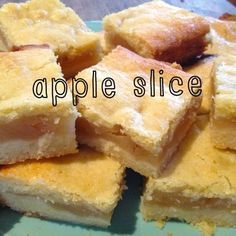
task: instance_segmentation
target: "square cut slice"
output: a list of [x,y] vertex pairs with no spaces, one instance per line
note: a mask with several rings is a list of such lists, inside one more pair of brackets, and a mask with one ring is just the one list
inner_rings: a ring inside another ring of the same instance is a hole
[[211,141],[209,119],[208,115],[198,116],[197,122],[193,126],[180,146],[178,151],[175,155],[174,159],[163,173],[163,175],[157,179],[149,178],[146,183],[141,203],[141,211],[145,220],[165,220],[170,218],[174,218],[185,221],[189,223],[199,225],[203,224],[229,227],[231,226],[236,227],[236,221],[236,152],[223,150],[215,148]]
[[[30,159],[37,159],[47,157],[59,156],[76,152],[75,121],[78,115],[78,113],[72,104],[72,96],[69,90],[66,97],[62,99],[58,99],[58,105],[53,108],[51,94],[51,78],[63,78],[60,67],[56,62],[56,58],[50,48],[44,48],[33,47],[27,50],[12,52],[1,52],[0,55],[0,164],[9,164]],[[48,97],[40,99],[34,96],[32,89],[35,80],[47,78],[47,87]]]
[[79,17],[72,9],[67,7],[58,0],[52,0],[48,1],[40,0],[32,0],[22,3],[9,3],[2,6],[0,10],[0,50],[10,51],[25,45],[37,45],[46,44],[50,46],[58,57],[58,61],[61,65],[66,79],[74,76],[81,70],[92,65],[97,63],[100,59],[100,48],[99,39],[96,34],[90,31]]
[[[162,169],[167,165],[178,145],[195,119],[201,101],[201,97],[195,97],[190,94],[187,87],[188,79],[192,76],[184,72],[162,62],[150,59],[146,59],[124,48],[119,46],[110,53],[104,57],[102,61],[96,65],[84,70],[77,75],[76,78],[83,78],[88,84],[89,91],[86,97],[79,99],[78,108],[82,115],[78,120],[77,125],[79,142],[94,147],[100,151],[112,156],[116,158],[125,165],[146,176],[158,176]],[[109,77],[113,78],[116,88],[116,95],[112,98],[106,98],[102,93],[101,89],[98,90],[96,99],[91,96],[92,81],[91,79],[93,71],[97,71],[97,87],[100,88],[104,78]],[[173,76],[180,76],[183,81],[183,93],[180,97],[172,95],[169,90],[169,82]],[[146,94],[142,97],[136,97],[134,93],[134,78],[137,76],[142,76],[146,85]],[[153,98],[149,94],[150,88],[149,77],[151,68],[156,73],[155,86],[151,87],[156,90],[156,94]],[[159,78],[158,74],[160,70],[163,70],[164,81],[163,86],[165,93],[163,97],[159,96]]]
[[211,119],[212,127],[212,141],[216,147],[225,149],[228,148],[236,150],[236,66],[236,55],[226,55],[219,57],[216,63],[214,85],[214,90],[213,109]]
[[209,24],[203,17],[183,9],[172,6],[162,1],[151,1],[138,6],[134,7],[106,16],[103,21],[107,46],[112,49],[119,45],[126,47],[144,57],[153,58],[163,61],[183,63],[197,56],[202,54],[208,42],[205,36],[209,31]]
[[208,17],[210,18],[207,18],[210,24],[211,43],[208,47],[206,53],[215,54],[221,55],[227,53],[236,55],[236,22],[234,21],[224,21]]
[[60,158],[43,159],[38,161],[32,160],[17,164],[0,167],[0,202],[8,206],[14,210],[22,212],[30,216],[35,216],[50,219],[105,227],[109,225],[113,211],[121,197],[123,186],[123,181],[124,169],[118,162],[92,150],[87,148],[81,148],[79,154],[73,154]]
[[202,101],[201,106],[199,112],[199,114],[205,114],[210,112],[212,101],[212,89],[213,85],[214,69],[214,65],[215,57],[212,56],[212,57],[200,59],[195,63],[191,65],[184,68],[184,72],[185,70],[186,72],[197,76],[200,77],[202,84]]

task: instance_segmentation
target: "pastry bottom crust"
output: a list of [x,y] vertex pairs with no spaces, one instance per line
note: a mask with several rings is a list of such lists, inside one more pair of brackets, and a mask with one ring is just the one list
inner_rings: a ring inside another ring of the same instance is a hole
[[230,149],[236,150],[236,120],[235,120],[220,118],[214,119],[216,118],[212,118],[211,121],[211,133],[212,141],[217,148],[225,149],[229,148]]
[[39,197],[22,194],[23,195],[6,192],[1,192],[0,196],[0,200],[3,204],[8,206],[14,210],[25,213],[28,216],[33,216],[43,218],[56,220],[68,222],[73,223],[78,223],[87,225],[91,225],[103,227],[106,227],[110,225],[110,220],[113,212],[102,212],[97,210],[92,207],[84,206],[82,204],[78,205],[66,205],[64,202],[60,203],[47,201]]

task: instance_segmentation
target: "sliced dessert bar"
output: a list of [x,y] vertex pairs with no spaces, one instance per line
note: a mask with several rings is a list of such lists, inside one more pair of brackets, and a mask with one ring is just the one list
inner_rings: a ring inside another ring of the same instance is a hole
[[[56,57],[51,49],[45,48],[32,47],[26,50],[13,52],[1,52],[0,55],[0,164],[8,164],[29,159],[37,159],[47,157],[59,156],[76,152],[75,121],[79,114],[73,106],[71,94],[69,90],[65,98],[58,99],[58,105],[54,107],[52,104],[51,92],[52,78],[61,78],[64,82],[60,67],[56,62]],[[33,93],[33,89],[35,81],[43,78],[47,79],[47,98],[37,98]]]
[[[165,63],[150,59],[146,59],[126,49],[119,46],[106,56],[96,65],[84,70],[76,76],[78,80],[82,78],[87,82],[89,90],[87,96],[80,98],[77,107],[82,116],[77,122],[78,136],[78,141],[83,144],[86,144],[116,158],[125,165],[146,176],[157,176],[168,163],[171,159],[173,153],[193,122],[200,105],[201,97],[195,97],[189,94],[187,83],[191,75],[170,66]],[[104,82],[104,78],[109,77],[113,78],[117,92],[113,98],[106,98],[103,94],[102,89],[98,89],[96,98],[92,97],[93,80],[91,78],[95,70],[97,73],[97,87],[99,88]],[[179,76],[183,79],[182,95],[176,96],[170,93],[169,88],[170,80],[175,76]],[[141,75],[145,84],[146,82],[146,94],[141,97],[137,97],[134,93],[134,78]],[[156,75],[155,82],[155,86],[151,86],[149,75],[152,68]],[[158,74],[162,69],[163,84],[159,83],[159,78]],[[151,96],[148,94],[151,88],[156,91],[156,96]],[[163,87],[165,92],[164,96],[159,95],[160,91],[159,87]],[[82,88],[78,84],[77,88]]]
[[83,224],[100,226],[105,227],[109,225],[115,207],[122,194],[124,169],[118,162],[92,150],[87,148],[80,148],[80,153],[69,155],[62,158],[54,158],[35,161],[27,161],[23,163],[5,166],[0,167],[0,202],[10,207],[14,210],[25,213],[30,216],[34,216],[51,219]]
[[174,218],[198,225],[204,222],[210,225],[223,226],[227,227],[231,226],[236,227],[236,221],[236,153],[233,151],[226,151],[215,148],[211,141],[210,134],[210,128],[208,116],[204,115],[198,117],[196,124],[192,128],[181,145],[173,160],[160,178],[156,179],[150,177],[147,181],[141,203],[141,210],[143,217],[147,220],[165,220],[170,218]]
[[145,57],[158,59],[163,61],[183,63],[197,56],[202,54],[208,42],[205,36],[209,31],[209,24],[203,17],[183,9],[172,6],[162,1],[151,1],[138,6],[127,9],[120,12],[109,15],[104,18],[103,22],[105,33],[106,44],[110,50],[114,48],[118,45],[125,47]]

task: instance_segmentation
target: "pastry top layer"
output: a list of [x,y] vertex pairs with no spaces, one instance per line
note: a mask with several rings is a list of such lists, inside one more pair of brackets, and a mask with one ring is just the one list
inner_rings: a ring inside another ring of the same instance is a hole
[[236,200],[236,153],[235,151],[222,150],[215,148],[211,142],[210,133],[210,128],[208,116],[204,115],[205,116],[199,116],[197,121],[189,132],[185,139],[180,146],[178,151],[175,155],[173,160],[169,165],[161,177],[157,179],[150,178],[147,183],[145,196],[155,196],[155,191],[170,192],[168,193],[179,194],[191,198],[196,199],[204,197],[209,198],[231,198]]
[[[98,88],[101,88],[102,80],[107,77],[111,77],[115,81],[116,93],[114,97],[109,99],[103,96],[101,89],[98,89],[98,93],[97,98],[92,98],[90,89],[86,97],[79,100],[78,109],[86,119],[98,128],[96,132],[107,132],[119,135],[125,135],[130,137],[136,144],[141,146],[149,152],[161,153],[163,147],[168,141],[172,140],[173,133],[176,127],[184,117],[187,109],[197,110],[200,104],[201,98],[190,95],[187,86],[187,82],[191,75],[172,67],[168,64],[154,60],[141,57],[125,48],[119,46],[110,53],[104,57],[102,61],[96,65],[84,70],[77,75],[77,78],[84,78],[88,83],[88,87],[92,89],[92,81],[91,79],[93,70],[97,71],[97,80]],[[180,88],[184,91],[181,96],[174,96],[169,91],[169,81],[174,76],[181,76],[184,85]],[[142,76],[146,82],[146,95],[137,98],[134,94],[134,78],[137,76]],[[154,69],[156,74],[155,81],[156,96],[152,98],[149,94],[150,88],[149,78],[151,69]],[[165,93],[163,97],[160,97],[159,80],[159,72],[161,69],[165,72],[163,73],[164,81],[164,87]]]
[[236,89],[235,91],[236,85],[236,55],[225,54],[217,59],[215,73],[215,88],[214,94],[215,92],[214,103],[214,116],[215,118],[220,117],[224,117],[230,119],[230,118],[235,119],[236,115]]
[[[62,116],[67,114],[73,110],[72,97],[69,90],[66,97],[62,99],[58,99],[58,107],[52,107],[51,86],[51,78],[63,78],[60,67],[57,63],[54,54],[51,49],[46,48],[32,47],[31,49],[12,52],[1,52],[0,55],[0,122],[7,122],[16,118],[16,117],[31,116],[42,114],[60,113]],[[48,95],[47,99],[44,98],[40,99],[35,97],[32,90],[34,82],[38,79],[42,79],[47,78],[48,83],[47,87]],[[60,86],[58,86],[58,90],[60,90]]]
[[134,7],[109,15],[104,18],[104,26],[106,30],[111,26],[119,34],[127,40],[136,42],[137,41],[144,47],[148,48],[151,53],[152,54],[148,56],[155,55],[157,48],[160,53],[161,52],[171,48],[176,48],[182,46],[182,44],[193,40],[193,44],[196,38],[202,37],[209,32],[209,24],[203,17],[183,9],[172,6],[162,1],[151,1],[138,6]]
[[41,0],[32,0],[24,3],[9,3],[4,5],[0,10],[0,28],[3,40],[5,43],[7,48],[18,47],[23,45],[42,44],[49,44],[52,49],[58,53],[70,51],[71,54],[78,49],[86,45],[90,42],[98,39],[95,33],[90,32],[86,25],[72,9],[66,6],[58,0],[51,0],[47,1]]
[[116,161],[109,158],[88,148],[81,147],[79,153],[62,157],[35,161],[27,161],[21,164],[2,166],[0,169],[0,182],[1,190],[12,191],[17,194],[28,194],[45,198],[54,201],[58,200],[72,204],[75,203],[83,202],[99,209],[100,210],[109,211],[113,209],[117,202],[121,192],[124,168]]

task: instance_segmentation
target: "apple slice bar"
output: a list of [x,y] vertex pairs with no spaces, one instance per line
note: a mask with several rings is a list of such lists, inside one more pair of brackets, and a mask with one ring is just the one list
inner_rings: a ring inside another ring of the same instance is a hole
[[25,213],[26,215],[39,217],[56,220],[106,227],[110,224],[113,211],[121,197],[124,184],[123,175],[124,177],[124,169],[118,162],[107,157],[88,148],[81,147],[79,153],[68,155],[62,158],[55,158],[39,160],[29,160],[23,163],[18,163],[13,165],[3,166],[0,167],[0,202],[14,210]]
[[[63,155],[77,152],[77,147],[75,133],[75,121],[78,116],[78,113],[72,103],[72,96],[70,90],[65,97],[58,100],[58,105],[54,107],[52,104],[51,92],[52,78],[63,78],[60,66],[57,64],[56,59],[52,50],[48,48],[31,47],[31,49],[13,52],[1,52],[0,55],[0,164],[9,164],[30,159],[36,159]],[[46,78],[47,80],[47,93],[48,97],[39,99],[33,95],[33,86],[36,80]]]
[[202,54],[209,41],[206,36],[210,29],[209,24],[206,19],[194,13],[168,4],[163,1],[157,0],[159,1],[151,1],[138,6],[129,8],[119,12],[110,14],[104,18],[103,23],[105,34],[106,45],[111,50],[118,45],[125,47],[137,53],[142,56],[149,58],[154,58],[163,61],[182,63],[188,62],[188,61],[197,56]]
[[[80,98],[77,106],[78,110],[82,115],[78,120],[77,124],[78,134],[78,141],[83,144],[86,144],[116,158],[125,165],[146,176],[153,176],[157,177],[161,171],[170,161],[174,152],[189,128],[194,121],[201,102],[201,97],[196,97],[191,95],[188,90],[188,79],[192,76],[184,72],[159,61],[144,58],[124,48],[119,46],[106,56],[96,65],[84,70],[77,75],[76,79],[82,78],[87,82],[89,90],[87,96]],[[165,96],[159,96],[159,80],[156,74],[154,90],[157,91],[156,96],[149,96],[147,92],[144,96],[138,97],[134,93],[134,78],[141,75],[146,85],[146,91],[150,91],[150,86],[149,79],[151,68],[158,74],[160,70],[163,70]],[[109,77],[113,78],[116,89],[116,93],[114,97],[108,98],[104,96],[102,89],[98,89],[96,98],[91,97],[93,83],[91,78],[95,70],[97,73],[97,87],[99,88],[103,82],[103,79]],[[169,92],[169,83],[173,76],[180,76],[183,80],[183,86],[180,88],[184,91],[181,96],[175,96]]]
[[163,173],[163,175],[157,179],[149,178],[146,183],[141,203],[141,212],[145,220],[165,220],[173,218],[185,221],[198,226],[202,225],[232,227],[236,227],[236,155],[235,151],[228,151],[215,148],[211,141],[209,117],[206,115],[198,117],[197,121],[191,129],[181,145],[174,159]]

